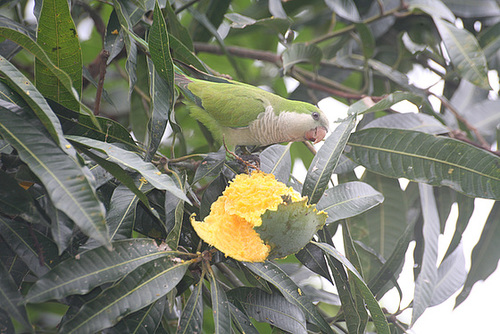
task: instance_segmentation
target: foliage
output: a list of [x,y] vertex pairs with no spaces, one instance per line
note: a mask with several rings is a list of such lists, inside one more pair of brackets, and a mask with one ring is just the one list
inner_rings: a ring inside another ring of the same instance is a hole
[[[403,333],[428,307],[441,303],[459,290],[457,305],[466,299],[473,285],[493,273],[500,257],[499,206],[495,203],[472,255],[471,271],[466,272],[460,240],[473,212],[475,198],[500,199],[500,159],[492,147],[498,138],[499,101],[487,78],[499,70],[500,9],[494,0],[483,0],[481,6],[445,0],[322,1],[236,0],[162,1],[146,0],[82,1],[50,0],[36,1],[33,18],[23,16],[26,0],[9,0],[1,2],[0,39],[0,288],[0,327],[2,332],[123,333],[267,332],[271,331],[342,333]],[[246,171],[240,163],[227,159],[204,127],[191,119],[174,84],[174,64],[268,88],[285,97],[316,103],[327,96],[350,105],[348,113],[316,152],[310,144],[274,145],[263,150],[247,147],[260,157],[262,170],[293,186],[329,215],[326,225],[305,248],[289,258],[257,263],[242,263],[229,258],[199,240],[188,219],[194,212],[201,220],[235,174]],[[416,243],[413,252],[415,290],[401,289],[397,282],[410,242]],[[442,261],[438,257],[438,240],[454,207],[459,208],[455,232]],[[378,302],[390,288],[413,296],[411,304],[382,308]],[[428,86],[410,79],[412,73],[431,73],[436,80]],[[88,40],[77,39],[77,28],[90,21],[94,24]],[[411,323],[399,316],[407,307],[412,309]],[[290,173],[302,165],[309,166],[305,176]],[[364,167],[359,178],[353,169],[359,165]],[[336,232],[344,247],[332,242]],[[411,181],[402,189],[397,178]],[[399,113],[403,107],[418,113]],[[442,91],[430,86],[442,83]]]

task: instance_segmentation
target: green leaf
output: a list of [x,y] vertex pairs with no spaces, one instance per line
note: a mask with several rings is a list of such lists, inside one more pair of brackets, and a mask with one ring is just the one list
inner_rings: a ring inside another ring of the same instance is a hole
[[236,13],[229,13],[224,16],[233,23],[231,23],[231,28],[242,29],[246,27],[254,25],[263,26],[271,29],[276,32],[284,35],[289,28],[291,23],[289,19],[273,17],[256,20],[252,18]]
[[333,285],[333,280],[329,272],[328,266],[324,257],[323,251],[312,243],[308,243],[306,246],[295,255],[298,260],[305,266],[312,271],[320,275],[329,280]]
[[148,122],[147,141],[147,152],[145,157],[145,161],[151,161],[157,150],[167,127],[171,112],[173,109],[173,95],[172,86],[169,87],[167,82],[160,76],[158,71],[156,70],[151,61],[148,61],[148,67],[150,75],[150,95],[151,97],[150,110],[151,117]]
[[332,134],[328,137],[323,145],[313,159],[309,167],[304,183],[302,191],[302,196],[308,196],[309,200],[309,203],[317,203],[327,188],[332,174],[348,139],[355,124],[355,117],[350,116],[337,127]]
[[190,51],[193,51],[193,43],[190,35],[188,30],[181,24],[177,16],[174,12],[170,4],[167,3],[165,7],[167,17],[167,21],[168,31],[172,33],[169,35],[169,39],[172,35]]
[[397,91],[385,97],[381,100],[373,105],[366,103],[363,99],[356,102],[349,107],[348,112],[349,115],[354,114],[364,114],[381,111],[388,109],[395,104],[402,101],[409,101],[413,103],[417,106],[421,105],[423,101],[422,97],[411,92],[407,92]]
[[275,175],[276,179],[281,182],[287,184],[290,177],[291,169],[292,167],[290,151],[291,143],[285,146],[277,144],[271,146],[267,148],[259,155],[260,161],[260,167],[263,172],[268,173]]
[[208,277],[210,283],[211,293],[212,309],[214,321],[215,333],[218,334],[231,333],[231,318],[229,309],[228,300],[226,294],[221,285],[217,282],[216,277],[212,273],[208,275]]
[[401,268],[405,259],[405,255],[409,245],[412,240],[413,236],[414,225],[416,220],[414,220],[409,224],[407,226],[403,233],[398,239],[390,255],[387,260],[377,272],[373,274],[368,283],[368,285],[376,297],[382,297],[385,292],[384,287],[390,280],[396,281],[396,274]]
[[326,254],[333,256],[336,260],[340,261],[351,273],[350,277],[353,279],[363,298],[370,313],[378,334],[382,333],[387,334],[391,333],[385,316],[381,308],[359,273],[349,261],[339,252],[329,244],[313,242],[317,246],[324,250]]
[[245,266],[268,282],[274,285],[280,291],[287,301],[299,307],[305,315],[307,320],[318,326],[320,330],[326,333],[333,333],[332,329],[306,295],[304,295],[300,289],[290,278],[285,272],[272,262],[267,261],[263,263],[245,263]]
[[142,309],[131,314],[130,314],[123,319],[115,326],[106,332],[110,334],[136,333],[147,334],[153,334],[157,333],[157,330],[161,323],[167,303],[166,297],[163,297]]
[[454,22],[456,18],[452,11],[440,0],[408,0],[408,9],[411,11],[417,9],[433,17],[437,17],[441,19],[445,19],[451,22]]
[[228,292],[228,298],[237,305],[240,305],[249,316],[260,322],[266,322],[287,332],[294,333],[307,333],[306,320],[304,315],[299,307],[289,302],[282,296],[276,293],[270,294],[258,288],[246,287],[242,287],[233,289]]
[[376,46],[374,37],[368,25],[360,23],[356,23],[356,30],[358,31],[361,41],[361,47],[363,51],[363,54],[365,58],[371,58],[373,55],[375,51],[375,46]]
[[49,195],[55,206],[73,220],[76,225],[87,235],[97,240],[104,245],[110,245],[104,218],[104,207],[97,197],[96,193],[86,175],[86,171],[80,166],[38,128],[21,117],[6,109],[0,107],[0,135],[18,151],[20,157],[45,186]]
[[318,66],[322,58],[322,52],[320,48],[313,44],[305,45],[307,44],[298,43],[297,44],[293,44],[283,52],[282,57],[283,65],[283,69],[285,73],[290,69],[296,64],[301,63],[309,63],[314,66]]
[[196,284],[194,286],[190,296],[186,303],[179,320],[179,324],[177,330],[177,334],[201,333],[203,325],[203,301],[202,296],[203,280],[203,276],[202,279]]
[[423,132],[431,134],[442,134],[451,131],[434,117],[420,113],[403,113],[401,114],[392,114],[377,118],[364,126],[363,129],[373,128],[377,127],[390,128],[404,129]]
[[482,231],[480,238],[472,251],[471,266],[465,283],[463,289],[456,299],[455,308],[461,304],[469,295],[474,284],[479,281],[487,278],[496,270],[500,256],[500,243],[497,242],[500,240],[500,226],[497,221],[500,221],[500,202],[495,202]]
[[[69,5],[66,0],[49,0],[43,2],[41,13],[38,19],[37,42],[56,66],[69,75],[74,87],[76,95],[80,97],[82,90],[82,60],[81,49],[75,25],[71,17]],[[38,58],[35,62],[35,83],[37,88],[44,96],[57,102],[72,110],[80,110],[79,100],[75,100],[74,93],[62,85],[57,77],[52,74],[49,68],[42,63]]]
[[238,329],[241,333],[250,334],[259,334],[258,330],[255,327],[248,316],[242,311],[232,303],[229,303],[230,310],[232,318],[233,323]]
[[29,330],[29,332],[33,332],[25,307],[22,303],[22,296],[12,277],[1,261],[0,262],[0,294],[2,297],[2,309],[6,311],[9,315],[18,321],[22,325],[24,329]]
[[209,152],[200,164],[196,170],[194,178],[193,183],[197,182],[206,177],[213,177],[219,175],[223,167],[225,162],[226,154],[224,150],[220,150],[217,152]]
[[[45,99],[30,81],[6,59],[0,56],[0,73],[2,73],[9,84],[10,88],[19,94],[30,107],[39,119],[54,141],[62,146],[66,143],[64,139],[62,130],[58,119],[47,103]],[[2,91],[8,94],[7,89],[2,83]],[[4,103],[3,106],[7,106]]]
[[22,222],[12,220],[0,216],[0,234],[5,242],[29,268],[33,274],[39,277],[43,275],[47,272],[60,260],[55,243],[50,239],[27,224]]
[[[168,233],[165,243],[172,249],[178,249],[180,237],[181,237],[182,231],[184,212],[184,208],[185,202],[179,199],[170,193],[165,193],[165,205],[164,203],[165,210],[166,222],[165,220],[166,229]],[[179,183],[186,183],[186,178],[184,174],[182,180],[178,180],[178,185],[183,186]]]
[[29,303],[38,303],[53,299],[60,299],[73,294],[85,294],[94,288],[105,283],[115,281],[133,270],[144,263],[160,257],[164,257],[169,252],[160,252],[154,240],[150,239],[128,239],[112,242],[113,249],[112,253],[104,247],[95,248],[80,254],[77,257],[66,260],[55,267],[48,273],[37,281],[35,283],[28,292],[25,301]]
[[347,182],[328,189],[321,198],[317,206],[318,210],[322,210],[328,213],[327,223],[333,222],[360,214],[369,209],[383,202],[384,198],[382,194],[374,189],[368,184],[361,182]]
[[434,289],[432,298],[429,306],[433,306],[438,305],[444,302],[463,286],[467,276],[467,272],[465,268],[465,257],[461,243],[450,255],[443,260],[438,269],[438,276],[435,289]]
[[306,199],[296,202],[289,202],[285,199],[284,203],[278,205],[277,210],[266,210],[262,217],[262,224],[253,228],[265,243],[271,246],[268,259],[281,258],[299,251],[309,242],[319,229],[323,227],[326,221],[327,215],[316,210],[315,205],[306,205]]
[[420,195],[423,218],[423,240],[420,241],[424,243],[423,257],[420,272],[415,282],[414,299],[413,301],[412,324],[422,315],[426,308],[430,306],[436,286],[438,278],[438,274],[436,265],[438,257],[438,241],[440,230],[438,213],[432,187],[424,184],[419,184]]
[[500,158],[490,153],[468,144],[451,138],[439,137],[414,131],[391,129],[374,128],[359,131],[352,134],[348,143],[350,151],[346,153],[348,157],[372,171],[390,177],[402,177],[414,181],[428,183],[432,185],[445,185],[471,196],[496,199],[500,199]]
[[18,182],[12,177],[2,170],[0,170],[0,183],[4,189],[0,194],[0,212],[8,216],[15,217],[19,217],[31,223],[40,223],[48,225],[48,223],[38,210],[34,200],[30,193],[20,186]]
[[179,262],[173,262],[170,257],[165,256],[145,263],[135,269],[116,284],[105,290],[96,298],[83,305],[77,314],[67,322],[63,323],[60,331],[66,333],[86,333],[95,332],[112,326],[118,322],[121,318],[138,310],[154,302],[164,296],[178,284],[192,261]]
[[[123,184],[121,184],[113,190],[113,194],[110,200],[109,208],[107,212],[106,219],[111,240],[118,240],[132,237],[132,232],[136,216],[136,208],[139,198],[135,193],[131,191],[129,187]],[[146,182],[142,182],[137,176],[135,182],[138,183],[137,187],[132,179],[134,186],[146,199],[149,208],[149,202],[143,191],[151,190],[151,186],[146,185]]]
[[339,16],[350,21],[354,22],[358,22],[361,20],[360,15],[356,6],[353,0],[325,0],[326,5],[332,10]]
[[[73,84],[70,77],[67,74],[54,64],[42,48],[37,43],[27,36],[20,32],[12,29],[8,26],[6,27],[3,20],[0,20],[0,35],[10,39],[18,44],[31,53],[49,69],[53,74],[69,92],[73,92]],[[80,104],[80,108],[92,118],[93,123],[97,125],[97,122],[93,113],[86,105],[80,102],[76,96],[72,97]]]
[[191,202],[182,191],[177,187],[169,176],[158,171],[155,166],[151,163],[143,161],[136,153],[125,150],[111,144],[87,138],[75,136],[68,136],[67,138],[71,141],[97,150],[107,154],[110,161],[114,162],[138,172],[149,182],[156,188],[162,190],[167,190],[179,198],[189,203]]
[[[129,31],[131,31],[134,25],[133,14],[131,14],[127,8],[128,1],[124,1],[114,0],[114,9],[117,15],[119,23],[122,27],[122,31],[124,36],[122,36],[125,44],[127,53],[126,68],[129,78],[129,97],[132,92],[137,81],[137,75],[136,71],[137,61],[137,46],[130,34]],[[133,11],[133,13],[137,13],[142,16],[141,12],[144,12],[142,11]],[[131,7],[130,10],[134,10]]]
[[434,21],[445,46],[448,54],[452,63],[463,78],[480,87],[489,90],[491,89],[489,83],[487,74],[488,70],[485,56],[479,44],[473,35],[465,29],[460,29],[449,23],[438,18],[434,18]]

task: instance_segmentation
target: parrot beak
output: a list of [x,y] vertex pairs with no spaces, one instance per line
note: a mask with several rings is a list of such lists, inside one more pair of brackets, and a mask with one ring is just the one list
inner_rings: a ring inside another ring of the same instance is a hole
[[306,132],[304,138],[310,141],[311,141],[315,144],[321,141],[326,136],[327,130],[324,126],[319,126]]

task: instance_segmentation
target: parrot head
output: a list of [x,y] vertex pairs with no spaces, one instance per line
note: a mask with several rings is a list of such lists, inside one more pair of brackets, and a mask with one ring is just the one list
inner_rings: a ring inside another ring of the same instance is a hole
[[290,133],[294,139],[289,141],[310,141],[315,144],[323,140],[327,133],[328,132],[329,122],[325,114],[315,106],[305,102],[293,101],[294,109],[288,118],[291,120],[288,123]]

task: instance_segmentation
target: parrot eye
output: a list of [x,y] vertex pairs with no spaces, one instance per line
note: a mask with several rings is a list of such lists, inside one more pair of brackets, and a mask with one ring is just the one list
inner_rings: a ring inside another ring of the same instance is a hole
[[318,112],[314,112],[312,113],[312,117],[315,121],[319,120],[320,116]]

